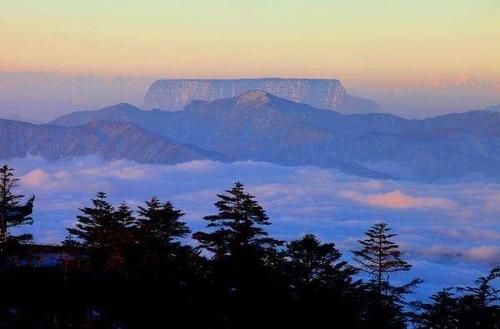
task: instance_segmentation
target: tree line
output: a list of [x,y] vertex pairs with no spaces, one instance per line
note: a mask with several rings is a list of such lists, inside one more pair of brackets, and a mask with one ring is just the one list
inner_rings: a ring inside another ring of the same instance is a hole
[[493,282],[500,277],[500,267],[496,267],[469,287],[444,289],[431,296],[429,303],[411,299],[412,291],[422,280],[416,279],[397,285],[392,278],[394,274],[410,271],[412,266],[404,260],[390,228],[384,223],[377,223],[367,230],[353,253],[353,262],[346,262],[334,243],[322,242],[314,234],[307,234],[295,240],[286,242],[272,237],[265,228],[271,224],[265,210],[239,181],[217,197],[215,214],[204,217],[205,230],[193,233],[183,220],[184,213],[169,202],[154,197],[134,210],[125,202],[115,206],[109,202],[106,193],[98,193],[89,206],[81,208],[75,225],[67,229],[68,237],[58,246],[45,246],[32,243],[32,235],[15,234],[16,228],[34,222],[31,217],[34,201],[16,193],[17,181],[12,168],[2,166],[0,173],[0,328],[230,328],[357,328],[500,329],[499,291]]

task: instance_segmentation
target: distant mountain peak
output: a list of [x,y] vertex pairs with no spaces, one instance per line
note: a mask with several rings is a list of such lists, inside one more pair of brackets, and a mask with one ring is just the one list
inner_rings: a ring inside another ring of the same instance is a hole
[[492,112],[496,112],[500,113],[500,104],[496,105],[490,106],[484,109],[484,110]]
[[[180,111],[195,100],[200,100],[210,102],[220,99],[237,97],[243,93],[259,90],[294,102],[306,104],[317,108],[333,110],[342,114],[380,112],[381,108],[378,104],[370,100],[349,95],[339,80],[334,79],[255,78],[255,79],[168,79],[155,81],[148,90],[145,96],[144,109],[160,109],[166,111]],[[257,99],[264,100],[263,95],[254,95]],[[263,104],[258,102],[255,104]]]
[[132,112],[139,111],[141,110],[137,107],[131,104],[123,102],[124,103],[121,103],[104,108],[103,111],[119,111]]
[[241,95],[237,97],[237,101],[236,105],[238,106],[251,107],[257,107],[261,106],[270,102],[271,100],[272,95],[262,90],[251,90],[241,94]]
[[116,105],[116,106],[120,108],[127,107],[132,107],[134,106],[128,103],[123,102]]
[[96,121],[119,121],[134,122],[134,118],[140,117],[143,111],[137,107],[127,103],[120,103],[95,111],[82,111],[74,112],[60,117],[50,122],[53,124],[67,126],[73,126],[87,124]]

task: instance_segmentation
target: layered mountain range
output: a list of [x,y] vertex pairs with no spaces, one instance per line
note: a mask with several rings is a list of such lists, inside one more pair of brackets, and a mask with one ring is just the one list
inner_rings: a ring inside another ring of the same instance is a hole
[[500,179],[500,113],[491,108],[487,110],[453,114],[421,120],[410,120],[388,114],[376,113],[347,115],[280,98],[261,90],[247,91],[239,96],[209,101],[193,101],[181,111],[143,111],[126,103],[96,111],[77,112],[63,116],[53,121],[53,125],[76,128],[98,122],[129,122],[170,141],[175,141],[181,145],[198,148],[208,160],[216,155],[229,161],[244,160],[266,161],[283,165],[312,165],[337,168],[352,174],[374,177],[385,177],[431,181],[441,179],[452,179],[474,175],[486,175]]
[[234,97],[250,90],[262,90],[274,95],[297,102],[304,103],[322,109],[331,109],[343,113],[367,113],[380,111],[380,106],[374,101],[349,95],[339,80],[333,79],[294,79],[272,78],[262,78],[258,79],[176,79],[158,80],[151,85],[145,96],[144,105],[145,109],[180,110],[193,101],[197,100],[212,101],[217,99]]
[[120,159],[125,159],[145,163],[170,164],[208,158],[218,157],[216,154],[202,151],[195,147],[187,146],[146,130],[132,123],[126,122],[94,122],[76,127],[65,127],[53,125],[37,125],[16,121],[0,119],[0,159],[6,159],[24,157],[28,155],[37,155],[50,160],[71,157],[98,155],[107,160]]

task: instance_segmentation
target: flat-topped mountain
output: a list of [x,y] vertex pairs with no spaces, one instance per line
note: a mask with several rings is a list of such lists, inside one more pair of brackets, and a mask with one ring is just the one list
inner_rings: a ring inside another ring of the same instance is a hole
[[380,112],[380,106],[373,101],[349,95],[339,80],[331,79],[293,79],[271,78],[262,78],[260,79],[173,79],[159,80],[153,83],[146,93],[144,103],[145,109],[181,110],[188,104],[195,100],[213,101],[217,99],[233,97],[250,90],[261,90],[285,99],[303,103],[322,109],[330,109],[345,113],[359,113]]
[[215,154],[203,151],[195,147],[190,147],[174,141],[139,127],[132,123],[126,122],[93,122],[85,125],[74,127],[65,127],[53,125],[36,125],[17,121],[5,120],[0,119],[0,159],[7,159],[32,155],[37,155],[50,160],[71,157],[94,155],[98,155],[105,159],[111,160],[116,159],[125,159],[143,163],[171,164],[200,159],[217,158]]
[[368,176],[423,180],[431,180],[463,177],[477,174],[500,178],[500,113],[488,110],[453,114],[421,120],[410,120],[388,114],[379,113],[346,115],[287,100],[261,90],[247,91],[239,96],[211,101],[193,101],[182,111],[145,111],[123,104],[93,112],[78,112],[64,116],[54,121],[53,124],[68,126],[87,124],[95,120],[132,122],[148,130],[186,145],[190,145],[226,156],[228,159],[265,161],[285,165],[313,165],[339,168],[349,173]]

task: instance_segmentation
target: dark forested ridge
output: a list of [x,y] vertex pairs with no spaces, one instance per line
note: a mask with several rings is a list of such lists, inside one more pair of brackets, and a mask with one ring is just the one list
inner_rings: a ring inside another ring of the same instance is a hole
[[31,214],[35,200],[18,194],[13,169],[5,166],[0,169],[0,282],[2,289],[0,301],[0,328],[289,328],[405,328],[500,329],[500,293],[494,281],[500,279],[500,267],[494,268],[469,287],[449,288],[434,294],[427,303],[414,300],[411,290],[422,281],[417,278],[404,284],[396,284],[394,278],[396,273],[411,271],[411,267],[394,241],[395,233],[383,222],[370,227],[353,252],[354,262],[348,263],[333,243],[321,241],[310,233],[291,241],[281,241],[270,235],[266,229],[273,222],[259,202],[238,182],[218,196],[213,214],[205,217],[206,227],[201,231],[193,233],[183,220],[184,213],[169,202],[153,197],[135,210],[125,203],[114,205],[109,202],[105,193],[100,193],[85,207],[81,208],[75,226],[68,228],[68,237],[58,247],[31,244],[32,236],[15,234],[15,228],[32,223]]

